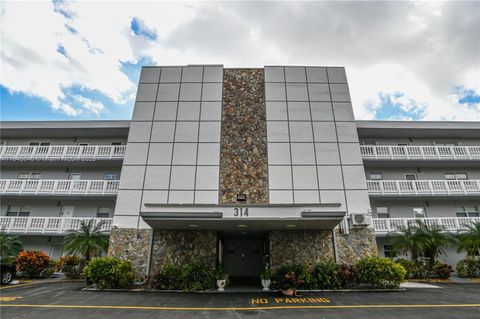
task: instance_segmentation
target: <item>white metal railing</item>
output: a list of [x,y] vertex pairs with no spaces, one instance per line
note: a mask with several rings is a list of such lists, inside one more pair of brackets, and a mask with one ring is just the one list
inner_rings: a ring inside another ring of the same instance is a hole
[[436,226],[441,227],[448,231],[464,231],[468,229],[468,226],[472,226],[476,223],[480,223],[480,217],[434,217],[432,218],[418,218],[420,219],[412,218],[373,218],[373,223],[374,229],[376,233],[384,233],[399,232],[402,227],[406,227],[409,225],[414,226],[417,222],[417,220],[421,220],[423,222],[428,226]]
[[0,194],[32,194],[39,195],[43,194],[60,195],[101,195],[116,194],[118,190],[119,180],[44,180],[40,179],[34,180],[10,179],[0,179]]
[[85,146],[71,145],[30,146],[28,145],[4,145],[0,147],[0,160],[15,161],[70,161],[88,161],[114,159],[123,159],[125,155],[126,147],[125,145],[89,145]]
[[428,145],[416,146],[410,145],[406,146],[384,145],[360,145],[361,154],[364,159],[376,159],[407,160],[480,160],[480,146],[446,146]]
[[368,180],[367,185],[368,191],[370,195],[390,195],[403,196],[416,195],[420,196],[425,195],[476,195],[480,194],[480,180]]
[[57,233],[62,234],[69,230],[78,229],[82,221],[94,220],[94,224],[102,223],[100,230],[107,232],[112,228],[113,218],[89,218],[83,217],[75,218],[53,217],[30,217],[0,216],[0,231],[3,231],[7,233],[28,233],[32,234],[39,233],[39,234],[46,233]]

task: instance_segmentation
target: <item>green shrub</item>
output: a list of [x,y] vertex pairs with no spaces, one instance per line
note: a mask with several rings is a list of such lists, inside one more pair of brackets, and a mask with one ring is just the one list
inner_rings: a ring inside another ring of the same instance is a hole
[[432,274],[437,278],[444,279],[448,279],[454,271],[452,266],[451,266],[447,264],[438,262],[439,263],[436,263],[432,270]]
[[358,269],[361,282],[369,284],[373,287],[382,288],[398,288],[405,279],[406,271],[403,266],[390,260],[391,259],[376,257],[367,257],[360,260],[356,265]]
[[355,265],[339,264],[341,265],[337,265],[337,277],[339,284],[341,288],[350,288],[358,286],[359,282],[359,274],[358,270]]
[[314,277],[310,271],[309,271],[305,265],[295,264],[287,265],[280,268],[275,272],[273,285],[280,289],[281,282],[284,281],[286,274],[295,274],[295,278],[302,282],[298,288],[303,289],[316,289],[316,281]]
[[337,275],[337,263],[330,261],[323,261],[314,266],[313,276],[315,280],[315,287],[318,289],[330,289],[328,290],[338,289],[340,285]]
[[17,270],[22,272],[22,275],[28,278],[47,278],[52,275],[54,271],[51,259],[48,255],[43,252],[39,251],[21,251],[16,258],[15,262]]
[[183,266],[178,266],[168,265],[163,267],[154,277],[152,286],[157,289],[164,290],[202,291],[210,289],[215,287],[216,277],[217,273],[214,269],[198,264],[188,264]]
[[77,256],[63,256],[58,262],[57,260],[56,268],[63,272],[65,275],[67,279],[80,279],[82,275],[83,270],[86,264],[85,260]]
[[417,265],[413,262],[407,259],[401,258],[394,261],[398,264],[402,265],[406,271],[405,279],[406,278],[413,278],[415,275],[417,271]]
[[459,276],[465,278],[475,278],[480,277],[480,259],[476,259],[468,258],[458,262],[456,266],[456,271]]
[[133,284],[136,275],[132,268],[130,261],[123,261],[117,258],[105,257],[92,259],[84,269],[83,274],[87,281],[97,285],[100,289],[111,288],[122,288],[127,287]]

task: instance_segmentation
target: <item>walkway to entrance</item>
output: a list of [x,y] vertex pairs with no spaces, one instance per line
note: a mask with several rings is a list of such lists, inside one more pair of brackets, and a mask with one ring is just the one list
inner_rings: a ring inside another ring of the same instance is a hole
[[255,277],[233,277],[229,278],[229,284],[225,290],[225,292],[261,292],[262,290],[261,281],[258,275]]

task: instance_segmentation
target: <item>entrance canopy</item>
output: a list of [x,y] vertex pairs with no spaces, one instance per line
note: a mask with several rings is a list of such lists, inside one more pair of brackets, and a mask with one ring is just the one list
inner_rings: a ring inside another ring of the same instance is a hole
[[330,230],[340,223],[347,212],[340,209],[341,203],[323,204],[296,204],[234,205],[207,205],[197,204],[193,205],[171,204],[151,204],[145,203],[145,210],[140,213],[143,220],[154,229],[197,229],[227,231],[239,230],[252,231],[277,230],[311,229]]

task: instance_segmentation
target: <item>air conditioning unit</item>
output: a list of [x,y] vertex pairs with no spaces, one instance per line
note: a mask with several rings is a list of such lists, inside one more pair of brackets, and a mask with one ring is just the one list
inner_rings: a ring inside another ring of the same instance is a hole
[[350,220],[349,218],[351,228],[363,228],[369,226],[371,223],[371,217],[369,214],[365,213],[355,213],[350,215]]

